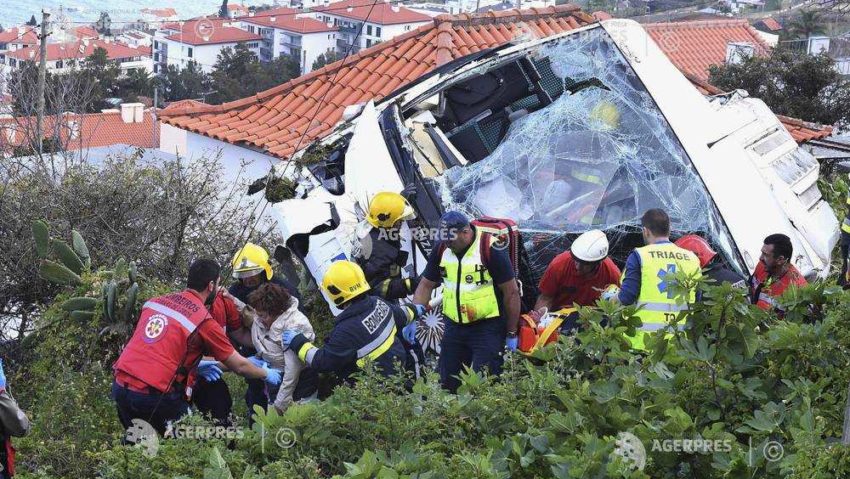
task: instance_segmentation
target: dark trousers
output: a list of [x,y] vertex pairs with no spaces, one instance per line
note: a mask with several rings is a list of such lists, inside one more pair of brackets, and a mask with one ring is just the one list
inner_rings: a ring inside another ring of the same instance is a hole
[[441,344],[439,363],[439,369],[442,387],[455,393],[460,383],[457,377],[465,366],[469,366],[476,372],[488,371],[490,374],[497,375],[501,374],[506,335],[506,322],[502,317],[484,320],[465,325],[460,325],[447,318],[445,329]]
[[229,388],[223,378],[213,382],[208,382],[204,379],[199,377],[192,391],[192,402],[201,414],[212,418],[215,422],[217,426],[227,427],[231,426],[231,417],[233,403]]
[[253,424],[254,406],[259,406],[264,410],[266,410],[268,406],[268,401],[265,381],[261,379],[254,379],[246,378],[247,388],[245,395],[245,400],[248,410],[249,427]]
[[145,394],[130,390],[114,382],[112,386],[112,396],[116,403],[119,419],[125,430],[131,427],[133,419],[140,419],[150,424],[160,435],[164,435],[168,423],[178,420],[189,411],[189,405],[186,401],[182,391],[165,394],[157,393]]

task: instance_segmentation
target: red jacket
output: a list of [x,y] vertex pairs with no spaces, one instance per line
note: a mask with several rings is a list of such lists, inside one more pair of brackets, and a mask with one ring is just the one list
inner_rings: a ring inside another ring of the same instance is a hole
[[807,284],[806,280],[794,265],[789,265],[788,269],[784,275],[778,278],[769,277],[763,264],[759,262],[751,279],[751,294],[756,305],[760,308],[767,311],[774,309],[783,312],[784,310],[778,302],[778,298],[792,285],[799,287]]
[[[208,319],[212,319],[206,307],[198,296],[190,290],[151,299],[144,304],[135,332],[114,366],[116,381],[133,389],[140,390],[150,387],[162,392],[170,392],[175,384],[183,384],[188,374],[194,367],[201,355],[203,343],[207,342],[204,334],[198,334]],[[223,331],[212,322],[207,330],[218,330],[225,339]],[[201,339],[190,344],[190,340],[199,335]]]

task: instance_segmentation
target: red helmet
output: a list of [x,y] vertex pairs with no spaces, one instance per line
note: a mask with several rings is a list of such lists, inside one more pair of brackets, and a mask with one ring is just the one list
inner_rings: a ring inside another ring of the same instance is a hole
[[674,243],[678,246],[692,252],[698,257],[701,268],[705,268],[717,254],[705,239],[695,234],[690,234],[680,238]]

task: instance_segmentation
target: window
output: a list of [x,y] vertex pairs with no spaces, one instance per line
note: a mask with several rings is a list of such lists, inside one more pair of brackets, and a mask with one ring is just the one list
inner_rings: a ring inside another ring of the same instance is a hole
[[257,42],[251,42],[246,44],[246,46],[249,48],[257,48],[259,47],[259,43]]
[[190,47],[188,49],[188,56],[189,58],[193,58],[193,49],[194,48]]
[[13,58],[10,58],[10,66],[15,67],[17,66],[17,60]]
[[373,26],[369,25],[367,27],[367,35],[372,35],[372,27]]
[[154,49],[158,50],[160,47],[160,45],[158,41],[154,41]]
[[376,27],[376,36],[379,37],[381,36],[381,27]]
[[159,64],[154,64],[154,70],[153,68],[154,73],[159,73]]
[[410,25],[406,25],[405,27],[405,31],[409,31],[411,30],[411,26]]
[[155,62],[159,62],[159,55],[161,55],[157,52],[158,53],[154,53],[154,60]]
[[56,60],[56,68],[59,69],[63,68],[63,62],[62,60],[58,60],[57,62]]
[[366,44],[367,48],[371,46],[372,44],[372,40],[370,39],[366,39]]

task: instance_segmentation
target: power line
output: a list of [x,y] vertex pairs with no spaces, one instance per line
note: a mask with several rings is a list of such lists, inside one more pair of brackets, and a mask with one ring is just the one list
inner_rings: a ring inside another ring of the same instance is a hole
[[[318,113],[321,109],[325,101],[327,94],[332,90],[338,76],[344,66],[363,30],[364,25],[371,15],[374,6],[382,0],[375,0],[371,5],[363,23],[360,27],[346,50],[345,54],[341,60],[339,68],[335,72],[329,83],[330,87],[324,92],[302,134],[299,138],[292,152],[284,163],[284,171],[291,163],[294,156],[299,150],[299,148],[309,132]],[[249,230],[247,227],[240,233],[240,237],[247,240],[256,228],[269,202],[266,201]],[[265,189],[269,188],[271,181],[276,177],[275,172],[275,167],[272,168],[266,178],[266,182]],[[262,199],[256,202],[251,212],[252,217],[253,216]],[[244,231],[248,231],[247,237]]]
[[[161,24],[178,23],[197,22],[205,20],[210,21],[232,22],[239,21],[249,21],[253,19],[276,17],[293,17],[313,13],[323,13],[341,11],[347,11],[350,9],[362,8],[369,6],[370,10],[366,17],[368,19],[374,6],[378,4],[398,5],[411,8],[403,3],[406,0],[379,0],[378,2],[366,4],[332,8],[328,7],[313,7],[304,11],[286,12],[271,15],[263,14],[267,11],[259,11],[260,15],[235,17],[233,18],[209,17],[203,16],[184,19],[168,20],[145,20],[140,18],[135,20],[125,20],[111,21],[111,24],[124,24],[157,23]],[[93,25],[97,21],[69,21],[65,23],[77,25]]]

